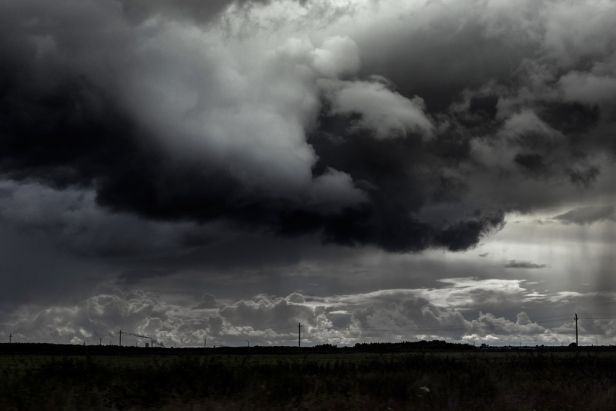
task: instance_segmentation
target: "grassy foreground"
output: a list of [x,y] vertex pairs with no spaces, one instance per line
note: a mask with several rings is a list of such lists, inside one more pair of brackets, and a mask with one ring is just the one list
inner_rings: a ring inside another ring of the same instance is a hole
[[12,354],[0,356],[0,410],[305,410],[516,410],[616,410],[616,352],[438,352],[422,353],[371,354],[367,353],[238,355],[229,354],[183,355],[37,355]]

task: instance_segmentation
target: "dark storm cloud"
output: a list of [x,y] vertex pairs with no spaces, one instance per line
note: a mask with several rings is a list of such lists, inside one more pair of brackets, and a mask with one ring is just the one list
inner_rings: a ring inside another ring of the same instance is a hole
[[[457,251],[473,247],[484,234],[502,227],[506,211],[527,210],[553,200],[550,192],[531,194],[520,187],[568,178],[572,189],[564,188],[561,198],[602,178],[597,153],[612,152],[610,96],[594,97],[582,93],[580,85],[613,79],[612,43],[588,52],[568,43],[568,34],[559,27],[561,1],[544,14],[524,13],[538,6],[523,1],[516,10],[494,3],[476,12],[460,2],[448,9],[431,3],[419,8],[417,16],[405,10],[399,23],[388,25],[387,11],[375,15],[374,22],[351,30],[336,21],[321,22],[331,31],[313,44],[301,30],[271,47],[267,21],[247,39],[224,27],[217,18],[233,4],[242,7],[250,2],[83,1],[61,0],[50,6],[38,0],[6,1],[0,6],[2,29],[0,44],[0,170],[6,178],[51,186],[56,189],[94,191],[96,204],[112,212],[134,214],[146,220],[200,224],[223,222],[233,229],[262,231],[284,236],[319,235],[327,242],[348,245],[375,245],[389,251],[418,251],[435,246]],[[196,229],[176,236],[187,247],[206,241]],[[227,21],[241,26],[255,16],[226,12]],[[609,25],[586,26],[589,38],[605,32]],[[406,24],[424,16],[428,24]],[[354,12],[361,22],[361,5]],[[606,20],[615,14],[608,7]]]
[[[435,21],[402,27],[396,24],[388,28],[375,28],[382,35],[361,39],[366,43],[365,56],[367,72],[377,72],[393,80],[403,93],[422,96],[430,109],[437,111],[446,111],[465,89],[479,88],[489,80],[496,79],[508,81],[510,76],[525,57],[535,52],[537,46],[523,37],[503,41],[496,36],[486,36],[486,28],[479,15],[475,19],[456,13],[460,11],[459,6],[435,16],[426,10],[426,18]],[[494,110],[486,107],[485,114],[490,114]],[[475,112],[480,107],[474,105]],[[444,62],[456,62],[451,65]]]
[[[2,77],[0,169],[6,177],[21,181],[36,181],[57,188],[75,187],[95,190],[97,203],[113,211],[135,213],[148,219],[204,222],[222,220],[244,229],[265,229],[284,235],[297,235],[321,231],[325,240],[343,244],[375,244],[392,251],[421,250],[428,247],[443,247],[458,251],[472,246],[484,232],[503,223],[502,211],[475,211],[437,224],[420,220],[412,215],[430,202],[424,170],[406,168],[406,163],[415,155],[424,167],[432,167],[416,137],[397,144],[380,143],[370,138],[355,149],[351,143],[333,156],[314,146],[318,160],[310,187],[297,189],[284,180],[274,186],[263,180],[255,183],[267,189],[255,189],[250,163],[243,164],[243,155],[257,157],[248,146],[241,158],[231,159],[223,166],[205,157],[179,157],[169,152],[165,145],[149,134],[156,133],[173,133],[173,128],[184,128],[184,124],[174,124],[171,129],[153,131],[127,109],[115,90],[106,88],[104,83],[113,85],[118,79],[91,64],[101,63],[116,70],[116,61],[141,48],[148,40],[138,27],[124,20],[122,12],[109,2],[99,5],[64,1],[57,4],[57,9],[39,10],[36,2],[10,3],[4,5],[7,31],[12,30],[4,39],[0,52],[6,65]],[[328,75],[337,73],[346,62],[339,62],[340,55],[328,54],[327,46],[341,54],[349,49],[344,40],[333,39],[315,58],[315,67]],[[350,90],[357,96],[376,95],[389,104],[404,104],[412,110],[413,104],[383,88],[374,89],[367,83],[349,84],[340,93]],[[419,111],[407,122],[422,121],[422,127],[430,127]],[[370,188],[361,192],[354,188],[349,176]],[[352,100],[353,108],[369,114],[371,107],[353,106],[358,100]],[[85,24],[88,19],[101,19],[87,30]],[[110,34],[102,27],[111,23],[117,30]],[[116,41],[127,42],[117,49],[108,49]],[[345,102],[341,100],[339,110],[346,110]]]
[[[464,161],[467,157],[461,149],[470,142],[477,154],[477,148],[487,148],[495,162],[489,166],[501,182],[508,181],[513,185],[525,184],[525,180],[536,179],[546,182],[566,177],[579,186],[590,187],[602,171],[595,156],[609,153],[613,165],[613,140],[607,136],[613,131],[614,96],[608,97],[614,78],[614,49],[607,40],[590,47],[590,38],[613,38],[609,27],[615,20],[614,4],[608,2],[601,5],[603,15],[595,14],[593,4],[584,2],[572,6],[560,1],[538,3],[523,1],[506,3],[493,1],[472,7],[463,2],[431,3],[421,7],[409,7],[408,16],[402,10],[385,25],[373,24],[368,31],[357,30],[365,71],[376,71],[388,77],[404,94],[422,96],[430,112],[444,113],[444,121],[455,134],[460,148],[458,158]],[[515,202],[524,203],[530,208],[540,204],[531,196],[524,198],[521,192],[516,200],[506,199],[502,207],[521,207]],[[576,37],[568,31],[566,23],[572,21],[585,29]]]

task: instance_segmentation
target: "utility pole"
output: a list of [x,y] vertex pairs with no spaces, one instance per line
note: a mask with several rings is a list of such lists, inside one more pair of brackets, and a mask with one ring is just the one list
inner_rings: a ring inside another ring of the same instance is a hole
[[207,337],[204,337],[204,341],[203,346],[205,349],[207,345]]
[[102,346],[102,337],[99,337],[99,346]]
[[119,346],[122,346],[122,330],[120,330],[119,333]]
[[9,336],[9,344],[13,343],[12,342],[12,333],[10,333]]
[[575,325],[575,329],[576,347],[580,346],[578,344],[578,316],[576,312],[574,315]]
[[298,323],[298,348],[301,348],[301,330],[302,326],[301,323]]

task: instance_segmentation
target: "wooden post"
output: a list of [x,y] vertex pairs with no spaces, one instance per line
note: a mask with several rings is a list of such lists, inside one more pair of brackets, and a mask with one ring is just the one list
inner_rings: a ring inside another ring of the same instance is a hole
[[578,347],[579,346],[578,341],[578,316],[576,312],[574,315],[575,325],[575,329],[576,347]]

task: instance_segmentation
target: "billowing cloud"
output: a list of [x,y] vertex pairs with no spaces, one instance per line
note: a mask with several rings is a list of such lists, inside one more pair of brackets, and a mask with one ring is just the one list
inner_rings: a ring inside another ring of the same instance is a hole
[[[2,48],[7,86],[3,103],[3,170],[13,179],[35,179],[57,186],[81,186],[95,190],[98,205],[155,219],[204,221],[223,220],[242,226],[286,233],[323,232],[325,240],[354,244],[373,243],[391,250],[416,250],[428,247],[467,248],[492,227],[498,227],[503,218],[488,217],[520,206],[522,193],[510,193],[511,199],[492,203],[466,194],[468,190],[487,189],[503,181],[475,182],[475,160],[469,147],[501,147],[504,162],[484,166],[518,170],[504,179],[558,178],[559,173],[590,184],[598,172],[589,157],[570,159],[580,151],[571,141],[597,124],[596,110],[587,99],[575,99],[573,91],[565,92],[560,102],[559,86],[569,91],[581,71],[572,67],[576,50],[563,50],[552,21],[560,15],[529,17],[517,12],[509,16],[493,3],[476,16],[467,15],[458,5],[449,11],[432,4],[403,9],[402,19],[416,20],[412,12],[427,16],[436,25],[459,18],[467,24],[458,37],[483,43],[482,53],[501,41],[525,56],[530,48],[548,46],[546,57],[555,68],[572,70],[550,89],[551,66],[538,67],[532,60],[520,61],[514,85],[499,84],[498,76],[478,84],[465,69],[452,75],[462,85],[441,110],[431,113],[433,94],[418,87],[413,93],[398,74],[374,64],[374,52],[391,53],[403,67],[409,61],[423,61],[427,51],[410,42],[408,57],[401,55],[396,38],[422,39],[432,28],[392,25],[388,30],[373,27],[376,22],[388,23],[391,10],[382,4],[368,25],[349,28],[342,17],[320,22],[328,27],[320,37],[310,38],[311,25],[269,25],[279,12],[271,4],[256,4],[241,13],[226,3],[205,7],[187,2],[180,4],[128,2],[117,8],[109,1],[97,4],[63,1],[50,11],[32,1],[4,4],[5,27],[14,33]],[[202,13],[227,19],[231,32],[225,31],[218,18],[176,24],[177,15]],[[246,26],[252,36],[241,36],[233,30],[246,17],[264,19],[263,29]],[[593,53],[605,79],[611,50],[607,45]],[[96,15],[85,36],[72,36],[60,27],[82,27]],[[374,30],[377,39],[390,41],[378,47],[364,38],[362,30]],[[352,15],[361,23],[368,12],[359,3]],[[272,44],[268,29],[291,35]],[[293,7],[316,13],[320,6],[307,3]],[[408,78],[422,78],[422,71],[411,64]],[[322,187],[336,175],[336,194]],[[54,138],[43,159],[35,149],[49,143]],[[427,43],[443,48],[436,33]],[[132,20],[135,9],[151,17]],[[462,60],[471,68],[486,61]],[[433,212],[452,209],[457,202],[458,214]],[[362,143],[370,133],[376,137],[376,143]],[[551,30],[545,37],[539,36],[541,26]],[[321,140],[335,138],[336,148]],[[388,143],[402,136],[409,142]],[[18,23],[26,19],[36,22],[30,26]],[[433,81],[439,81],[440,73],[432,71]],[[19,74],[10,67],[23,67]],[[430,56],[440,55],[434,47]]]
[[419,98],[408,99],[401,95],[388,89],[385,85],[378,82],[351,82],[341,84],[338,90],[333,91],[332,101],[333,113],[351,116],[354,114],[358,115],[357,126],[371,130],[378,139],[405,137],[411,133],[430,135],[434,126],[425,114],[423,101]]
[[[210,345],[245,345],[247,341],[254,345],[295,345],[298,321],[304,328],[304,342],[309,345],[322,343],[347,344],[370,341],[399,341],[426,338],[440,338],[452,341],[486,342],[492,344],[510,344],[563,343],[573,339],[572,317],[566,316],[535,319],[525,311],[514,311],[505,316],[480,311],[500,302],[504,294],[510,299],[522,300],[537,293],[518,282],[504,292],[497,285],[508,280],[491,280],[483,281],[464,278],[447,280],[445,288],[385,290],[368,293],[316,297],[295,292],[285,297],[262,295],[231,302],[189,306],[169,302],[155,294],[140,292],[126,294],[110,293],[95,295],[75,305],[56,306],[48,308],[24,307],[14,312],[4,325],[11,330],[16,341],[45,341],[79,343],[83,342],[117,344],[120,330],[149,336],[167,345],[201,346],[206,338]],[[584,339],[590,341],[599,335],[603,338],[614,338],[614,322],[582,316]],[[545,295],[554,304],[565,307],[571,302]],[[439,304],[443,296],[452,293],[453,306]],[[145,343],[125,334],[124,344]],[[586,296],[578,294],[570,296],[580,304]],[[465,307],[480,309],[475,313],[469,312]]]
[[609,104],[613,105],[616,101],[616,79],[607,75],[596,74],[585,72],[577,72],[573,71],[558,80],[565,98],[571,101],[575,101],[582,102],[586,104]]
[[[216,20],[203,26],[166,21],[162,6],[154,19],[129,19],[125,9],[109,2],[77,4],[66,0],[49,10],[32,1],[3,5],[7,29],[15,33],[1,49],[7,63],[0,169],[12,180],[35,180],[56,187],[77,187],[94,191],[97,204],[113,211],[131,212],[148,219],[197,222],[224,221],[240,227],[287,234],[322,233],[324,240],[349,244],[376,244],[390,250],[404,251],[438,247],[460,250],[474,245],[481,235],[502,224],[502,210],[471,210],[437,225],[413,216],[433,201],[423,187],[428,183],[420,170],[430,166],[422,142],[411,142],[420,160],[416,170],[405,169],[402,163],[391,169],[390,180],[419,189],[412,193],[391,188],[373,171],[366,175],[320,152],[315,135],[322,135],[324,117],[359,114],[359,125],[375,132],[378,140],[407,133],[431,134],[434,127],[424,111],[420,97],[407,98],[387,88],[379,79],[343,79],[358,72],[361,63],[357,44],[348,36],[332,35],[314,43],[302,30],[291,38],[278,41],[273,48],[267,33],[258,30],[249,38],[227,34]],[[69,26],[76,30],[92,20],[85,36],[74,36],[60,28]],[[240,22],[243,14],[229,10],[227,18]],[[390,205],[383,204],[383,197],[400,197]],[[338,134],[358,131],[351,124]],[[19,73],[10,67],[22,67]]]

